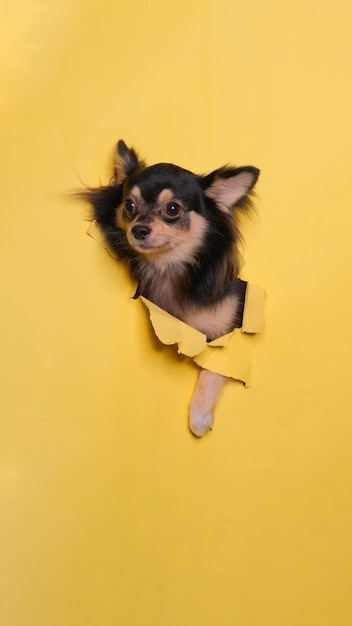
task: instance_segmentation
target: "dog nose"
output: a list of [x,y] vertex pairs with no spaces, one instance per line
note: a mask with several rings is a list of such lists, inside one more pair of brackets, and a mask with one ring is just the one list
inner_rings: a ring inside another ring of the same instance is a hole
[[134,237],[138,240],[144,240],[151,232],[151,228],[145,225],[140,224],[136,224],[132,229],[132,233]]

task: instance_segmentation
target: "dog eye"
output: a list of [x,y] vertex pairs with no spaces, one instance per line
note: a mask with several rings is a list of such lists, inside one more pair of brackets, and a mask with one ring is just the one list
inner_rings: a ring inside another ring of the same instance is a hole
[[136,207],[133,201],[129,199],[126,199],[125,202],[124,208],[127,214],[132,215],[135,213],[136,209]]
[[173,202],[169,204],[168,204],[165,210],[166,216],[169,218],[176,218],[180,215],[181,211],[181,207],[178,203],[174,202]]

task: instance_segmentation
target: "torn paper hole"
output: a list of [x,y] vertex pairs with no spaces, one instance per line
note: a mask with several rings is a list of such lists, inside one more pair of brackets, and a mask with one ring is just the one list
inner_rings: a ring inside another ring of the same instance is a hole
[[[195,363],[201,367],[233,379],[242,381],[248,388],[251,384],[251,363],[249,353],[250,335],[262,332],[265,326],[264,314],[265,310],[266,293],[264,289],[259,286],[247,283],[242,327],[212,341],[207,343],[206,335],[173,316],[144,297],[140,297],[149,312],[151,322],[155,333],[159,340],[166,345],[177,344],[178,352],[193,359]],[[111,253],[101,232],[96,222],[92,222],[89,226],[87,233]]]

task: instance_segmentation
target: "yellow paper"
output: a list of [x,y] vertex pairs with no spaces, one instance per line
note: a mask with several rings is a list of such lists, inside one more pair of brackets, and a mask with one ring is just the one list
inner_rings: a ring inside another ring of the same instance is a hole
[[[352,216],[351,154],[352,136],[352,2],[307,0],[277,2],[187,1],[174,2],[53,0],[20,0],[2,3],[0,73],[2,207],[1,218],[1,303],[0,482],[1,626],[352,626],[351,578],[352,466],[351,320]],[[217,407],[213,433],[200,439],[190,436],[186,419],[199,368],[189,357],[171,358],[176,345],[152,349],[156,339],[145,304],[127,299],[135,285],[107,253],[85,235],[85,207],[61,197],[67,190],[108,183],[115,141],[121,137],[151,163],[170,161],[196,172],[208,172],[224,164],[253,164],[261,169],[256,199],[257,217],[242,224],[247,251],[246,276],[271,288],[266,337],[241,334],[252,362],[253,384],[250,390],[229,383]]]

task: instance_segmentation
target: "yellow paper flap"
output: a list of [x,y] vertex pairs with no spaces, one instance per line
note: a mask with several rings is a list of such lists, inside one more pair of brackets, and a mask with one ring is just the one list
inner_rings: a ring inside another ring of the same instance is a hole
[[237,329],[230,334],[227,345],[223,347],[214,347],[209,343],[200,354],[194,357],[194,361],[201,367],[220,374],[227,377],[242,381],[248,388],[251,384],[251,361],[249,356],[248,343],[250,338]]
[[206,345],[208,345],[212,347],[223,347],[227,346],[235,330],[229,333],[222,336],[214,340],[213,340]]
[[165,311],[141,295],[141,299],[148,308],[152,325],[157,336],[162,343],[169,345],[177,343],[179,352],[187,356],[193,357],[201,352],[206,345],[206,335],[183,322]]

